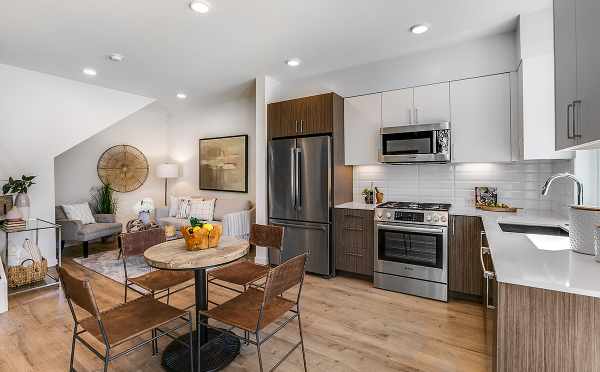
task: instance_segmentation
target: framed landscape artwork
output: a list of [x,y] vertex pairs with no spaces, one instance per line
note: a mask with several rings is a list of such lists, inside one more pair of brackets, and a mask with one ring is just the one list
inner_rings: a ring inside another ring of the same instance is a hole
[[204,190],[226,191],[248,193],[248,135],[233,136],[214,138],[199,139],[199,189]]

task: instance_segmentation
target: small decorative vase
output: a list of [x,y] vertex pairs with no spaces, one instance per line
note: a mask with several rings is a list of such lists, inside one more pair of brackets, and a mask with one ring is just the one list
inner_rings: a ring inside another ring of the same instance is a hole
[[27,193],[19,193],[16,195],[15,202],[15,207],[17,207],[22,216],[22,218],[26,220],[29,218],[30,212],[30,199]]
[[150,213],[148,212],[140,212],[138,216],[139,219],[146,225],[150,223]]
[[365,204],[373,204],[373,195],[371,194],[367,195],[364,195],[364,198]]
[[381,192],[376,192],[375,197],[376,195],[376,203],[379,204],[383,203],[384,194]]

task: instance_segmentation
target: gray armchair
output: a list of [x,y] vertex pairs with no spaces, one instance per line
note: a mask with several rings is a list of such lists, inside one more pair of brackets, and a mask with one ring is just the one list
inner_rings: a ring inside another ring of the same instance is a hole
[[96,223],[83,225],[81,221],[77,220],[69,220],[64,212],[62,206],[55,206],[55,219],[57,224],[61,225],[62,229],[62,239],[61,244],[63,249],[66,241],[82,242],[83,246],[83,257],[88,257],[89,251],[89,242],[93,240],[102,238],[115,237],[122,232],[122,224],[115,222],[114,216],[109,214],[95,214],[94,216]]

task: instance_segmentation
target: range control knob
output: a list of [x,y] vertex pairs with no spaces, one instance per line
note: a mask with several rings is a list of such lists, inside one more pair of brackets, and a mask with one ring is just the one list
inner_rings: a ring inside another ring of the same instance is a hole
[[381,211],[377,211],[377,216],[380,220],[382,218],[383,214],[383,212]]
[[392,218],[392,214],[390,212],[386,212],[385,217],[387,218],[385,219],[390,219]]
[[427,222],[431,222],[432,218],[431,215],[426,215],[425,220]]
[[439,221],[439,217],[436,213],[436,215],[434,215],[433,219],[434,223],[438,223]]
[[447,222],[447,216],[443,215],[442,215],[440,220],[444,223]]

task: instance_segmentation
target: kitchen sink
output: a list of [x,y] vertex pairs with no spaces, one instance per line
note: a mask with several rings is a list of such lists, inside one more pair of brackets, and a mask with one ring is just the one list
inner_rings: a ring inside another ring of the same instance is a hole
[[499,223],[500,228],[503,232],[507,232],[529,234],[547,235],[556,236],[569,236],[569,233],[562,228],[557,226],[545,226],[525,225],[505,223]]

